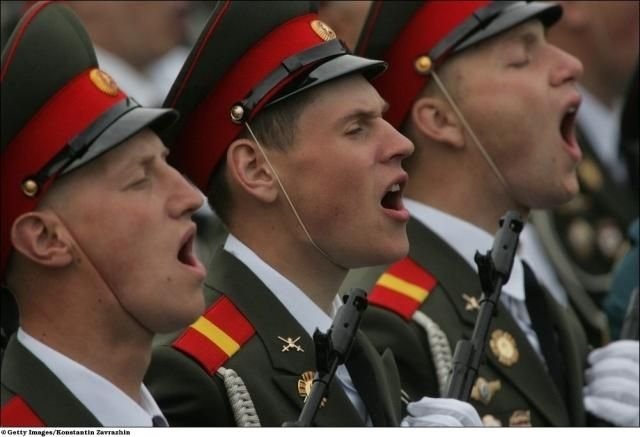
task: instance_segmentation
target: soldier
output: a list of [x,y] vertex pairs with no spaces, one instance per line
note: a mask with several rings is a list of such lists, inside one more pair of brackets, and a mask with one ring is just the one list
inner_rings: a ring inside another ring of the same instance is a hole
[[630,186],[629,181],[634,175],[633,170],[629,175],[618,146],[621,133],[620,122],[624,97],[639,56],[640,20],[639,2],[635,1],[581,2],[562,2],[565,12],[562,20],[549,31],[549,41],[577,57],[584,65],[584,73],[579,82],[579,89],[583,97],[581,108],[577,116],[577,136],[584,156],[577,169],[580,192],[567,204],[551,210],[534,212],[531,217],[538,233],[544,252],[551,260],[557,276],[567,292],[586,328],[592,344],[601,344],[607,340],[606,320],[595,311],[601,304],[610,286],[612,268],[630,246],[626,233],[629,225],[638,215],[638,195]]
[[[297,419],[309,392],[315,369],[315,347],[311,336],[316,328],[325,330],[331,325],[330,311],[333,298],[350,267],[390,262],[405,255],[408,248],[405,230],[408,214],[399,201],[407,177],[400,164],[412,151],[412,144],[381,118],[387,106],[366,79],[384,70],[383,62],[352,56],[310,9],[309,2],[224,2],[219,3],[172,89],[166,104],[185,113],[173,136],[175,164],[208,194],[209,203],[227,226],[230,234],[211,257],[205,292],[207,309],[202,317],[179,335],[164,339],[155,350],[146,380],[172,426],[247,425],[278,426]],[[389,352],[379,356],[363,335],[359,335],[347,364],[340,367],[314,424],[327,426],[396,425],[401,421],[401,404],[397,370]],[[481,424],[474,410],[466,403],[427,399],[408,406],[411,415],[404,424],[440,424],[439,416],[448,416],[453,424]],[[433,401],[442,408],[438,417],[429,418]]]
[[1,369],[1,425],[6,426],[149,426],[166,422],[142,380],[150,359],[153,333],[174,331],[190,324],[204,308],[202,290],[205,270],[193,254],[195,227],[190,215],[202,204],[201,194],[165,161],[167,150],[155,132],[171,124],[178,117],[174,110],[143,108],[124,94],[106,72],[99,69],[91,42],[76,15],[59,3],[40,2],[34,5],[21,20],[3,52],[1,76],[2,120],[0,184],[2,207],[0,266],[2,281],[14,295],[20,311],[20,329],[8,342]]
[[[468,1],[456,2],[374,2],[356,52],[389,60],[389,71],[373,83],[390,105],[386,119],[413,140],[417,151],[405,163],[411,178],[404,201],[412,217],[407,226],[411,248],[408,257],[387,267],[353,272],[345,286],[358,286],[371,290],[370,300],[375,306],[364,315],[363,327],[379,350],[393,349],[399,366],[402,384],[410,399],[444,394],[451,365],[451,350],[458,339],[470,337],[479,306],[481,290],[473,258],[476,250],[489,250],[500,216],[510,209],[526,215],[531,208],[553,206],[568,200],[578,191],[575,170],[581,154],[573,132],[575,113],[581,101],[574,83],[583,70],[579,61],[545,41],[544,32],[561,16],[561,8],[550,3]],[[586,355],[586,339],[573,313],[559,305],[539,284],[532,271],[517,256],[509,282],[504,287],[487,348],[487,364],[481,367],[470,398],[486,424],[562,426],[586,424],[583,397],[583,365]],[[588,373],[588,384],[589,410],[618,424],[637,423],[637,356],[637,343],[623,343],[589,357],[599,371]],[[630,411],[600,384],[603,374],[613,378],[612,386],[631,401]],[[619,366],[609,360],[618,353],[625,357]],[[600,405],[611,400],[613,408]]]

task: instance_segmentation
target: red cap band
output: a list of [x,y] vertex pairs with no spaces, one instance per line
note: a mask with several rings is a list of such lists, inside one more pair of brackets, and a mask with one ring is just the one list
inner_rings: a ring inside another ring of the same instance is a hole
[[23,180],[36,173],[71,140],[86,129],[103,113],[126,97],[119,89],[115,95],[100,90],[90,77],[91,69],[83,72],[69,82],[48,100],[46,104],[31,118],[0,154],[0,202],[2,214],[2,224],[0,232],[0,270],[4,273],[11,248],[10,229],[15,219],[22,214],[35,209],[39,197],[46,191],[47,186],[40,188],[37,197],[30,197],[24,194],[22,187]]
[[[209,177],[223,156],[228,146],[243,129],[243,125],[232,122],[230,112],[233,105],[243,99],[287,58],[311,47],[326,42],[311,28],[311,22],[318,19],[317,14],[309,14],[291,19],[268,34],[238,60],[190,115],[176,141],[177,146],[172,152],[173,163],[182,171],[203,191],[207,189]],[[299,75],[290,75],[269,93],[252,112],[254,116],[270,98]],[[197,63],[200,59],[196,57],[192,63]],[[174,98],[174,102],[180,96],[179,92]],[[188,75],[183,82],[190,80]]]
[[414,99],[426,85],[429,76],[418,72],[415,68],[415,62],[418,57],[425,55],[453,30],[476,11],[491,2],[487,0],[476,1],[426,1],[424,6],[418,10],[390,46],[384,58],[389,64],[388,71],[372,81],[384,99],[389,102],[389,109],[384,117],[395,127],[399,128],[406,117]]

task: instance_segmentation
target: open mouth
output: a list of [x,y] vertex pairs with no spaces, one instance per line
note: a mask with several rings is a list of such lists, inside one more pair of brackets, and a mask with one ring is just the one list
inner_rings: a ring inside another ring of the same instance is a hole
[[386,209],[399,210],[403,208],[402,201],[402,190],[400,184],[396,183],[397,184],[393,184],[383,197],[381,201],[382,207]]
[[386,214],[397,220],[405,221],[409,219],[409,214],[404,205],[402,200],[404,187],[406,183],[406,175],[399,179],[394,183],[391,184],[381,199],[380,204]]
[[177,259],[184,265],[191,269],[196,271],[204,277],[205,273],[204,267],[200,261],[195,254],[194,250],[195,232],[195,228],[186,233],[177,255]]
[[579,105],[579,103],[574,105],[569,106],[563,116],[560,123],[560,133],[565,143],[565,146],[569,154],[575,161],[579,161],[582,157],[582,153],[577,140],[575,131],[576,129],[576,117]]

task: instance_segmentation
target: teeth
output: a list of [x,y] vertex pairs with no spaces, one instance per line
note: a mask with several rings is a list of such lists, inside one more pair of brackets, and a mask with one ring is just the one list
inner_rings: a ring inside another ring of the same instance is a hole
[[575,107],[570,107],[567,112],[570,114],[574,114],[573,113],[577,112],[577,108]]
[[392,186],[389,191],[393,193],[394,192],[396,192],[400,191],[400,186],[399,184],[396,184],[392,185]]

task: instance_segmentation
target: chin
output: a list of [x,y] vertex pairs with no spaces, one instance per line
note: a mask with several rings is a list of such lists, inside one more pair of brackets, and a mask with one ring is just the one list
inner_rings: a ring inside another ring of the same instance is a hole
[[372,250],[368,260],[359,267],[365,267],[382,265],[391,264],[400,260],[407,256],[409,252],[409,243],[405,235],[404,238],[396,240],[391,244],[387,245],[376,251]]

